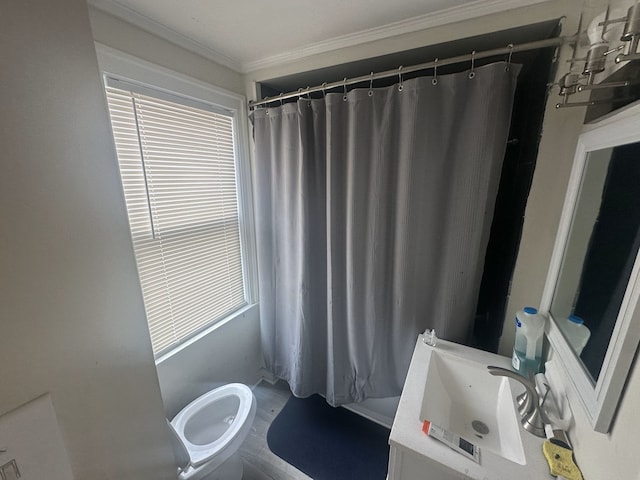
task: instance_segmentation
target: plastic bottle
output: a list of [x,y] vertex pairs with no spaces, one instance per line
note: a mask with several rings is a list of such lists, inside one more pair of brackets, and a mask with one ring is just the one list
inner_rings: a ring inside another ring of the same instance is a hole
[[575,315],[571,315],[561,323],[561,327],[565,336],[575,352],[579,357],[581,353],[590,337],[590,329],[584,324],[584,320],[582,318]]
[[516,330],[513,354],[512,359],[512,366],[517,372],[526,377],[539,373],[541,367],[545,320],[543,316],[533,307],[525,307],[524,309],[517,312],[515,318]]

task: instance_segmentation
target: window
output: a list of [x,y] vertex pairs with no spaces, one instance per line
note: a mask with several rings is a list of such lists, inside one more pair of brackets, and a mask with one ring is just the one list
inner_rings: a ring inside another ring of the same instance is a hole
[[237,163],[233,112],[188,98],[184,98],[131,83],[106,77],[107,100],[126,202],[137,265],[154,353],[158,355],[246,305],[247,299],[244,277],[236,167]]

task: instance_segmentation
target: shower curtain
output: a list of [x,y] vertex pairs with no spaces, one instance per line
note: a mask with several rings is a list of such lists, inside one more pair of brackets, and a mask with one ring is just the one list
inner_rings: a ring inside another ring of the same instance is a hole
[[350,90],[348,94],[330,93],[321,99],[307,99],[253,112],[254,132],[257,229],[261,330],[266,366],[274,375],[287,381],[295,395],[302,397],[321,392],[332,406],[370,398],[400,395],[416,338],[425,328],[435,328],[439,337],[461,342],[470,339],[490,226],[510,122],[513,99],[519,66],[495,63],[467,72],[443,76],[415,78],[387,88]]

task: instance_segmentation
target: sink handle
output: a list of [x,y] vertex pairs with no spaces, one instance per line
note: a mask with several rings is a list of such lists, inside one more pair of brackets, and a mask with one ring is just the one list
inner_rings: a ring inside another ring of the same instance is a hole
[[491,365],[487,367],[491,375],[496,376],[503,376],[514,379],[523,385],[527,391],[523,396],[519,397],[519,409],[523,416],[531,412],[535,406],[537,406],[539,401],[537,392],[535,388],[535,384],[524,377],[508,369]]
[[523,376],[511,370],[501,367],[489,365],[488,367],[489,373],[495,376],[505,376],[514,379],[524,385],[527,390],[531,390],[534,394],[538,395],[537,394],[534,383],[529,380]]
[[[530,389],[525,389],[525,391],[516,397],[516,402],[518,411],[522,417],[528,415],[532,409],[533,404],[533,400],[529,394]],[[518,375],[517,379],[515,376],[511,375],[512,371],[501,367],[493,366],[488,366],[489,371],[502,372],[502,373],[492,373],[492,375],[497,376],[499,375],[508,376],[524,384],[522,380],[526,378]],[[503,373],[508,371],[510,373]]]
[[519,382],[526,388],[526,395],[521,397],[522,405],[519,405],[519,410],[522,415],[522,423],[525,429],[537,436],[545,438],[544,427],[539,408],[539,397],[534,385],[531,381],[520,375],[510,370],[501,367],[493,366],[487,366],[489,373],[494,376],[502,376],[510,378]]

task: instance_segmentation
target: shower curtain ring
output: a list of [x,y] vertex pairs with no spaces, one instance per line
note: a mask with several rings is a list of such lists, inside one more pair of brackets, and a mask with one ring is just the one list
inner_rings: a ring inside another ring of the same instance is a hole
[[437,85],[438,81],[437,74],[438,62],[438,58],[435,58],[434,63],[434,71],[432,81],[431,80],[432,85]]
[[327,97],[326,96],[326,87],[327,83],[325,82],[323,82],[321,86],[323,95],[323,98]]
[[505,68],[505,71],[508,72],[510,71],[511,64],[513,51],[514,45],[511,43],[506,46],[510,49],[508,57],[507,64]]
[[279,96],[280,98],[279,97],[280,102],[280,106],[283,106],[283,98],[282,98],[284,94],[281,92]]
[[310,93],[310,86],[307,86],[306,91],[306,96],[308,100],[311,100]]
[[343,101],[347,102],[347,77],[344,77],[343,82]]
[[403,66],[399,66],[398,70],[399,80],[398,90],[399,92],[403,91],[403,81],[402,72]]
[[373,70],[370,74],[370,83],[369,87],[368,96],[373,96],[373,80],[374,74]]
[[475,76],[475,70],[474,72],[475,64],[475,56],[476,52],[475,50],[471,52],[471,69],[469,75],[468,74],[469,79],[473,79]]

